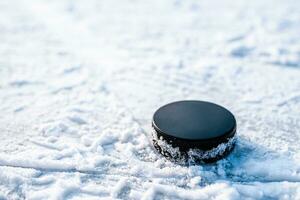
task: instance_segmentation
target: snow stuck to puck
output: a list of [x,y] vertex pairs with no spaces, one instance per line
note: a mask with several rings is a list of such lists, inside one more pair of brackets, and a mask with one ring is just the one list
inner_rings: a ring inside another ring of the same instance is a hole
[[212,162],[220,159],[227,155],[233,148],[236,140],[234,136],[236,132],[236,120],[232,113],[223,107],[213,103],[201,101],[178,101],[166,105],[158,109],[154,114],[152,124],[154,129],[153,134],[153,143],[155,148],[163,155],[171,160],[183,162],[192,161],[196,163],[203,162]]

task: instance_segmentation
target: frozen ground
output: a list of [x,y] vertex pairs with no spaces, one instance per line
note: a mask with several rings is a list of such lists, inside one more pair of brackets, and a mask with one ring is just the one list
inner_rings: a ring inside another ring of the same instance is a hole
[[[210,1],[151,0],[147,1],[127,0],[86,1],[72,0],[1,0],[0,8],[0,199],[196,199],[300,199],[300,0]],[[160,106],[168,102],[183,99],[198,99],[212,101],[228,107],[236,116],[238,124],[238,143],[232,155],[212,165],[182,166],[171,163],[155,152],[148,139],[152,114]]]

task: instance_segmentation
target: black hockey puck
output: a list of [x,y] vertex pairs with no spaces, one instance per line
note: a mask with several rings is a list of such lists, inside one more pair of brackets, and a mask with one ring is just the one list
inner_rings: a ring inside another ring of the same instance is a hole
[[196,162],[211,162],[222,158],[228,154],[233,148],[235,143],[236,121],[232,113],[223,107],[213,103],[202,101],[177,101],[163,106],[154,113],[152,125],[154,129],[153,140],[154,147],[163,155],[174,160],[192,160]]

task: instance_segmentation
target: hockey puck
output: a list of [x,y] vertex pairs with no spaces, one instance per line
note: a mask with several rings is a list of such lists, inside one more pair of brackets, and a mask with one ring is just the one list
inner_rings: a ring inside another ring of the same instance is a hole
[[227,155],[233,148],[235,143],[236,121],[232,113],[223,107],[213,103],[202,101],[177,101],[163,106],[154,113],[152,124],[154,130],[153,135],[153,143],[155,148],[163,155],[170,159],[183,161],[192,160],[196,162],[212,162],[220,159]]

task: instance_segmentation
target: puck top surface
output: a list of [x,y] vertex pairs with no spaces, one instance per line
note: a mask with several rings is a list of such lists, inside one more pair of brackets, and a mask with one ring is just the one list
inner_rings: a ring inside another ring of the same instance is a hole
[[158,109],[155,113],[153,117],[153,126],[155,130],[165,135],[174,137],[179,139],[192,140],[207,140],[217,138],[224,137],[231,134],[235,132],[236,126],[236,121],[232,113],[223,107],[213,103],[202,101],[180,101],[168,104]]

